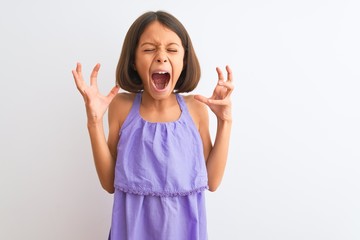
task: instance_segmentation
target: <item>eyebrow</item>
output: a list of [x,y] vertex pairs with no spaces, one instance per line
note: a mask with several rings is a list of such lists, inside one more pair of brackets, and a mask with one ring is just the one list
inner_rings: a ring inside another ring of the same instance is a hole
[[[139,46],[141,47],[145,45],[158,45],[155,43],[150,42],[146,42],[142,44]],[[167,46],[174,45],[176,45],[180,47],[181,46],[177,43],[174,42],[167,44]]]

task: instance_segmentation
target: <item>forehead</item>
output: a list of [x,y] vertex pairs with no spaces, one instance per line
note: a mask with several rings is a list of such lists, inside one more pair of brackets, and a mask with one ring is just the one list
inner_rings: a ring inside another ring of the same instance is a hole
[[146,42],[160,44],[179,43],[177,44],[181,45],[181,40],[177,34],[175,32],[168,28],[164,25],[157,21],[154,21],[148,25],[144,31],[141,35],[139,40],[139,44]]

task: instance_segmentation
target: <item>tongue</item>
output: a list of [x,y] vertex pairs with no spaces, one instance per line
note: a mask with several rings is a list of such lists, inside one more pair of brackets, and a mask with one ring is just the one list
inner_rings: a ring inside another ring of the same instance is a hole
[[166,86],[168,79],[168,75],[166,74],[162,74],[154,73],[152,76],[153,81],[156,88],[159,89],[164,89]]

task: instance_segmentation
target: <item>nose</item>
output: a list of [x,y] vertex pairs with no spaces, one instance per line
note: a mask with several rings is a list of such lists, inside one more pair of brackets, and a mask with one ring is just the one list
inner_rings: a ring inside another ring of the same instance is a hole
[[164,63],[168,61],[167,56],[163,53],[159,53],[157,57],[156,58],[156,62],[160,63]]

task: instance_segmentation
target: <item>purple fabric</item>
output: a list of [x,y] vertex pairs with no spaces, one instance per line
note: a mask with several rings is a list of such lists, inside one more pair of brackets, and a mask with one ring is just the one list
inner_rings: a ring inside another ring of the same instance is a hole
[[153,123],[145,121],[139,114],[142,93],[137,93],[132,108],[120,131],[120,137],[118,145],[118,152],[115,170],[115,189],[111,231],[111,240],[149,240],[153,239],[160,240],[207,240],[205,204],[205,195],[204,191],[207,187],[207,175],[202,143],[199,133],[194,124],[181,95],[175,94],[182,112],[178,121],[162,123]]

